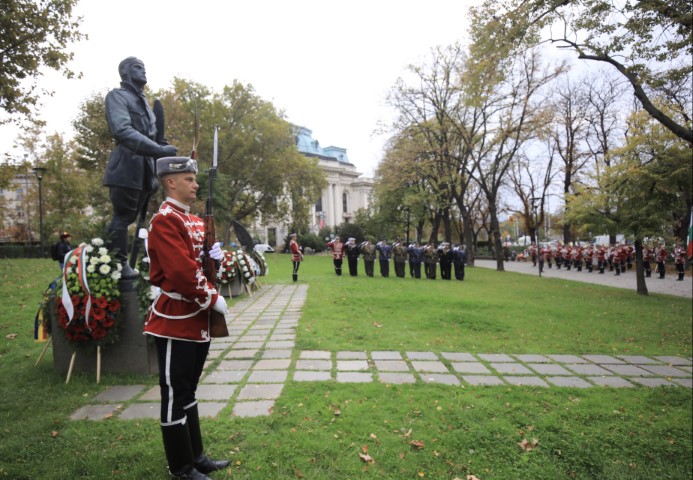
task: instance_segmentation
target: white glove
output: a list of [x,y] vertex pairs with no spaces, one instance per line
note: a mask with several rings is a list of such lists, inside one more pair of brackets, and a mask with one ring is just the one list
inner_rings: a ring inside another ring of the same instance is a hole
[[216,242],[209,251],[209,257],[217,261],[221,261],[224,257],[224,254],[222,250],[221,251],[222,242]]
[[223,314],[226,315],[228,311],[227,305],[225,299],[222,295],[219,295],[213,307],[213,310]]

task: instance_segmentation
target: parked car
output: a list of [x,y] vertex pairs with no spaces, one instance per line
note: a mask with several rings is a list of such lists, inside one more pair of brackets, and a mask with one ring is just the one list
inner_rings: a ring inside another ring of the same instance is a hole
[[274,248],[272,247],[268,244],[257,244],[253,247],[256,252],[265,253],[271,253],[275,252]]

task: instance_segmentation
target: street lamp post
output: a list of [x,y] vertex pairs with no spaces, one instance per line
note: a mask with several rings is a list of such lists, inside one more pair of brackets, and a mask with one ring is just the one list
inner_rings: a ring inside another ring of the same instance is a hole
[[39,223],[40,245],[40,252],[41,258],[44,258],[44,243],[43,226],[42,189],[42,179],[47,169],[43,167],[34,167],[33,171],[35,175],[38,180],[39,188]]

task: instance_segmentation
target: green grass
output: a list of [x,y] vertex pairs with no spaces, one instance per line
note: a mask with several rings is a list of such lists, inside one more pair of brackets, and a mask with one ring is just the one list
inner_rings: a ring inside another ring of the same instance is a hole
[[[273,416],[249,419],[231,418],[229,406],[213,419],[202,419],[207,448],[214,456],[228,456],[233,462],[231,470],[211,475],[216,479],[463,479],[471,473],[481,479],[692,479],[692,390],[685,388],[580,389],[515,387],[455,387],[428,384],[398,385],[320,383],[289,383],[276,403]],[[297,348],[336,350],[462,351],[480,353],[585,353],[691,355],[691,301],[662,295],[638,296],[635,292],[480,269],[468,269],[465,282],[360,277],[335,277],[329,257],[307,257],[299,273],[299,281],[309,283],[308,298],[298,329]],[[33,320],[42,290],[58,270],[49,260],[0,260],[0,479],[167,479],[158,421],[70,421],[69,416],[107,386],[126,383],[157,383],[154,377],[105,375],[97,386],[92,375],[74,375],[69,385],[53,370],[50,353],[37,368],[33,366],[43,345],[32,341]],[[291,283],[290,261],[287,255],[269,254],[270,275],[263,283]],[[538,447],[526,453],[517,444],[523,439],[538,438]],[[367,466],[358,458],[365,445],[375,462]],[[423,450],[411,447],[411,440],[423,441]]]

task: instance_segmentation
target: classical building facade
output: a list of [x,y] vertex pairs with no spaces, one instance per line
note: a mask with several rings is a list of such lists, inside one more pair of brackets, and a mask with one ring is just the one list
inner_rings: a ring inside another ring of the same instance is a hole
[[[356,212],[369,206],[374,183],[371,178],[363,177],[349,161],[346,148],[331,146],[321,147],[318,141],[312,138],[312,131],[304,127],[295,127],[296,148],[305,156],[318,159],[318,164],[324,172],[327,180],[327,186],[323,191],[321,197],[311,208],[310,217],[311,221],[310,232],[317,233],[324,226],[333,228],[343,223],[353,221]],[[273,224],[263,225],[261,220],[255,227],[255,236],[259,237],[262,241],[281,248],[284,239],[288,234],[287,227],[288,221],[283,224]]]

